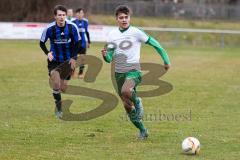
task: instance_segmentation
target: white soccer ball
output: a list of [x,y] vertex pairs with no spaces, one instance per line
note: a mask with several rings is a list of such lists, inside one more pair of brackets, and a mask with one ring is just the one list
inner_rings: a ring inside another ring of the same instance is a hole
[[187,137],[187,138],[183,140],[182,145],[182,149],[185,154],[198,154],[200,150],[200,143],[198,139],[193,137]]

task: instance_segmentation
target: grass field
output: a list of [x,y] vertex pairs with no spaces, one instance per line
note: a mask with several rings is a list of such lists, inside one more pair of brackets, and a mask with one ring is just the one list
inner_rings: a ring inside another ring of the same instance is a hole
[[[206,160],[237,160],[240,156],[240,129],[239,124],[240,116],[240,48],[220,48],[166,47],[172,62],[172,69],[161,78],[175,86],[170,93],[157,97],[143,98],[143,103],[145,107],[145,113],[149,115],[160,111],[162,114],[190,116],[191,119],[184,119],[180,121],[168,119],[146,121],[145,123],[150,132],[150,137],[143,142],[136,139],[137,130],[124,118],[125,114],[121,103],[112,111],[101,117],[87,121],[64,121],[54,118],[54,105],[49,85],[45,57],[39,47],[37,41],[0,41],[0,148],[0,160],[57,159],[79,159],[83,160],[102,159],[120,160],[125,159],[133,160],[137,159],[166,160],[185,160],[189,159]],[[77,86],[83,86],[116,94],[113,88],[110,76],[110,65],[104,63],[99,75],[94,83],[88,83],[75,79],[71,80],[70,84]],[[63,94],[63,99],[72,99],[74,102],[70,109],[74,113],[81,113],[94,108],[102,102],[93,98]],[[181,153],[181,141],[188,136],[197,137],[201,143],[201,150],[198,156],[188,156]],[[151,47],[144,46],[142,50],[142,62],[161,63],[160,58]],[[93,43],[88,53],[100,58],[99,52],[103,44]],[[148,90],[152,86],[141,86],[139,90]]]

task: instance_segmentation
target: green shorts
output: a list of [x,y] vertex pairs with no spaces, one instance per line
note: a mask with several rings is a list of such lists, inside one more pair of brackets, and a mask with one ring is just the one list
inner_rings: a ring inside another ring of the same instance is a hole
[[132,71],[131,71],[124,73],[119,73],[115,72],[115,77],[117,85],[118,93],[121,97],[121,90],[124,83],[127,79],[131,79],[134,80],[135,84],[134,89],[136,91],[137,84],[138,86],[141,82],[142,78],[142,73],[140,71],[134,70]]

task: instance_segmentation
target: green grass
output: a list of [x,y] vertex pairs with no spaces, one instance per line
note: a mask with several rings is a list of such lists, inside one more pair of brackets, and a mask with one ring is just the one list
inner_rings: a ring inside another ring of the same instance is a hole
[[[239,116],[240,112],[239,106],[240,102],[240,60],[240,48],[205,48],[183,47],[166,47],[172,62],[172,68],[162,79],[172,84],[174,88],[171,92],[165,95],[151,98],[142,98],[146,114],[153,114],[159,111],[169,115],[188,115],[191,109],[191,121],[149,121],[145,123],[150,132],[150,138],[142,142],[136,139],[137,130],[130,123],[122,118],[125,114],[121,103],[112,111],[99,118],[84,122],[76,121],[71,122],[58,120],[54,115],[54,105],[49,85],[46,64],[46,58],[38,46],[38,41],[0,41],[0,133],[0,156],[1,160],[60,159],[117,159],[144,159],[183,160],[187,159],[212,160],[234,160],[239,158],[240,138]],[[70,84],[88,87],[108,92],[115,94],[110,77],[110,65],[104,63],[101,73],[94,84],[73,79]],[[79,113],[92,109],[101,103],[97,99],[80,96],[73,96],[64,94],[62,98],[75,100],[70,110],[75,113]],[[197,137],[201,143],[200,156],[188,156],[181,153],[181,141],[188,136]],[[151,47],[143,46],[141,62],[161,63],[160,58]],[[94,43],[89,50],[89,54],[101,58],[99,52],[103,44]],[[142,86],[138,89],[147,90],[150,88]]]

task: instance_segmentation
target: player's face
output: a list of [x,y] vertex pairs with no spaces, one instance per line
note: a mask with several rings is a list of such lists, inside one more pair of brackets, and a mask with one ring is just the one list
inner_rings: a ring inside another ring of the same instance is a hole
[[80,16],[79,14],[80,18],[84,18],[84,13],[82,9],[80,12]]
[[66,12],[59,10],[57,10],[57,14],[55,15],[55,19],[57,23],[57,25],[61,27],[65,25],[66,16]]
[[76,17],[79,19],[83,19],[84,17],[84,13],[82,9],[81,11],[76,13]]
[[73,10],[72,9],[68,9],[67,12],[67,16],[69,17],[73,17]]
[[125,29],[129,27],[130,23],[130,15],[123,13],[119,13],[117,17],[118,26],[122,29]]

